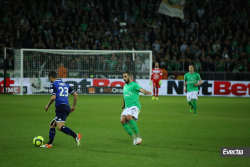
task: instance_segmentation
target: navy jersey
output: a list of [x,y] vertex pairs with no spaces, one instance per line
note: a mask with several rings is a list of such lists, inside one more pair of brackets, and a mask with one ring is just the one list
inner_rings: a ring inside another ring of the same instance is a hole
[[74,90],[67,84],[60,80],[57,80],[53,82],[50,87],[51,89],[51,96],[54,95],[56,95],[55,104],[56,108],[58,105],[65,104],[69,106],[68,97],[69,93],[72,94],[76,91]]

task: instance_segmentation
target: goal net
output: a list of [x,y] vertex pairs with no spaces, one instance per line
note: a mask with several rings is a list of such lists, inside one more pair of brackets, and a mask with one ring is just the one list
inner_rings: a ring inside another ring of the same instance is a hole
[[38,49],[22,49],[15,52],[15,63],[14,74],[15,86],[20,87],[20,91],[17,94],[21,95],[25,93],[30,94],[50,94],[50,82],[48,79],[48,73],[52,70],[56,71],[59,79],[69,84],[79,94],[122,94],[122,87],[125,85],[122,74],[126,71],[130,71],[132,74],[133,80],[139,83],[144,89],[150,89],[149,82],[152,69],[152,51],[141,51],[101,50],[60,50]]

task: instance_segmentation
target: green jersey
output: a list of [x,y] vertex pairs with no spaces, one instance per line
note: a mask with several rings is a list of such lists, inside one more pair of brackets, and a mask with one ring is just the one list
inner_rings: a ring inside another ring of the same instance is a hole
[[124,85],[123,90],[124,100],[125,104],[125,108],[129,108],[130,107],[135,106],[139,108],[141,111],[141,105],[139,101],[139,89],[143,88],[139,85],[139,84],[135,82],[130,82],[132,83],[126,84]]
[[193,85],[196,83],[198,83],[199,80],[201,80],[201,78],[199,74],[195,72],[193,74],[187,73],[184,75],[184,79],[187,84],[187,92],[196,91],[198,91],[198,86]]

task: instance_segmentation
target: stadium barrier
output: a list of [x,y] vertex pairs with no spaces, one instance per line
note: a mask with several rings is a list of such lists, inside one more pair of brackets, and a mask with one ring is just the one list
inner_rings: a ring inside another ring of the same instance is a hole
[[[62,82],[63,81],[69,84],[72,88],[76,90],[78,94],[122,94],[122,88],[124,84],[123,79],[105,79],[83,78],[62,78]],[[227,96],[232,97],[237,96],[246,97],[250,97],[250,81],[221,81],[203,80],[203,84],[199,88],[199,96]],[[24,93],[31,94],[50,94],[50,81],[46,78],[23,78]],[[184,91],[184,80],[162,80],[162,84],[159,90],[159,95],[180,96],[185,96],[186,94]],[[7,92],[11,93],[14,89],[16,91],[21,90],[16,88],[18,84],[19,80],[15,78],[7,78],[6,84],[7,88]],[[145,89],[149,90],[150,86],[147,79],[137,79],[136,81]],[[0,78],[0,87],[3,87],[3,80],[4,79]],[[0,88],[1,92],[3,91],[3,88]]]

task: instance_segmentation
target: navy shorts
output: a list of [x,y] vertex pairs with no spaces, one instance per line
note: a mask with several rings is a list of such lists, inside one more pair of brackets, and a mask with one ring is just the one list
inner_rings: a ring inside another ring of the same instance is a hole
[[55,109],[56,115],[57,116],[53,119],[57,122],[65,122],[66,120],[66,119],[70,113],[70,106],[62,104],[63,105],[56,106],[56,111]]

